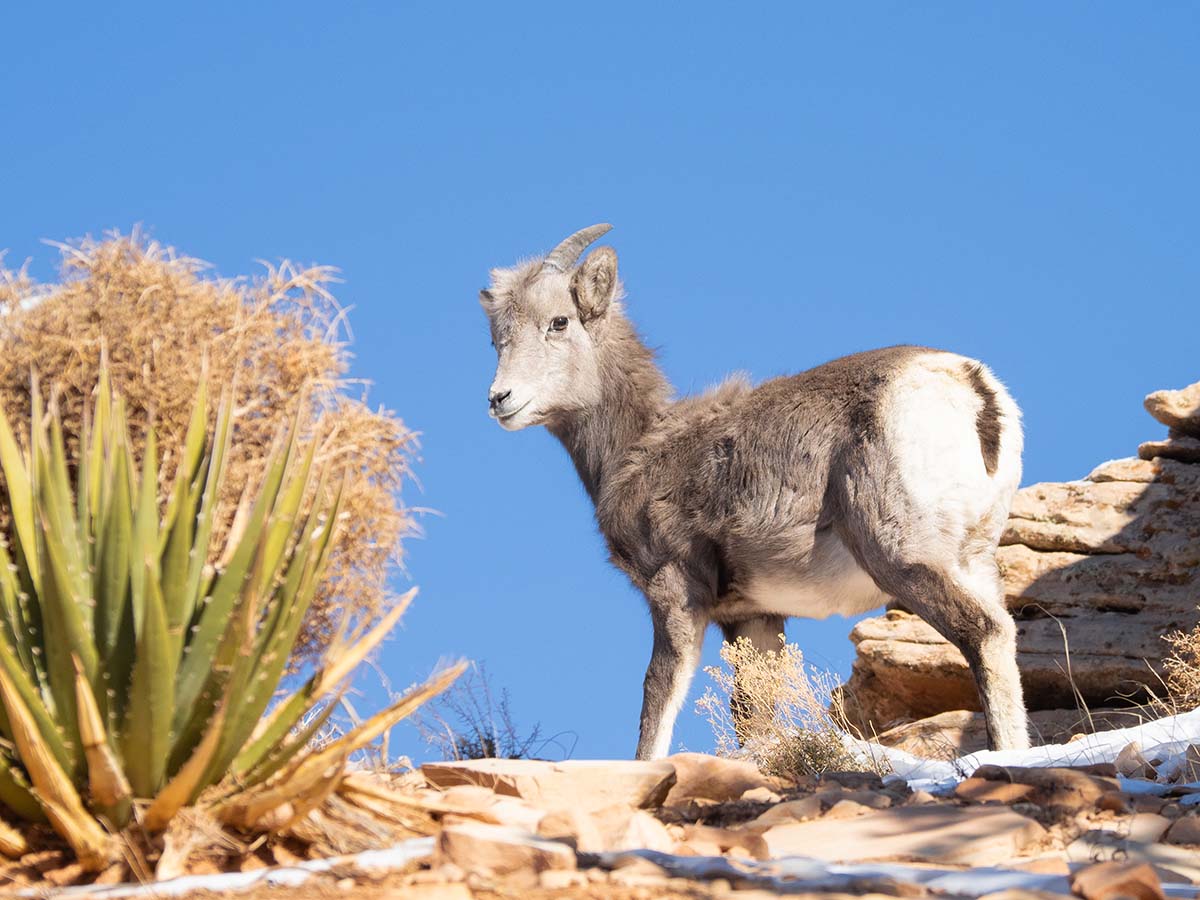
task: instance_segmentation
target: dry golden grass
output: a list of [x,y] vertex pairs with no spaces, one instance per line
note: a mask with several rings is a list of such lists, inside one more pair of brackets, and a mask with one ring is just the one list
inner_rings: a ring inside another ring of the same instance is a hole
[[1200,624],[1189,631],[1177,631],[1163,636],[1171,649],[1164,661],[1166,691],[1172,701],[1173,711],[1186,711],[1200,706]]
[[[713,681],[696,705],[699,712],[706,716],[713,729],[718,755],[750,759],[765,773],[795,780],[804,776],[818,776],[824,772],[862,769],[863,763],[847,750],[843,735],[852,732],[843,707],[839,680],[834,674],[807,664],[798,645],[782,642],[781,650],[760,653],[748,638],[739,638],[734,644],[724,643],[720,654],[725,666],[704,669]],[[731,703],[741,711],[735,724]]]
[[[333,552],[328,579],[314,603],[298,653],[308,659],[342,630],[354,633],[368,626],[395,602],[386,585],[390,572],[400,563],[402,539],[414,531],[414,520],[399,497],[416,449],[416,437],[392,411],[368,407],[361,386],[349,382],[345,316],[329,289],[336,271],[323,266],[301,267],[285,261],[254,278],[224,279],[206,274],[207,265],[135,233],[61,245],[61,277],[57,285],[39,286],[23,270],[0,270],[0,402],[14,424],[30,417],[30,372],[48,389],[56,390],[71,443],[76,445],[85,403],[95,388],[102,354],[106,354],[115,389],[127,399],[135,444],[152,418],[163,446],[181,445],[203,363],[213,385],[234,385],[237,414],[229,476],[223,490],[213,548],[222,546],[244,490],[255,485],[278,429],[306,406],[313,437],[321,442],[319,459],[338,459],[347,468],[347,524]],[[162,491],[168,491],[174,477],[174,461],[166,460],[162,471]]]

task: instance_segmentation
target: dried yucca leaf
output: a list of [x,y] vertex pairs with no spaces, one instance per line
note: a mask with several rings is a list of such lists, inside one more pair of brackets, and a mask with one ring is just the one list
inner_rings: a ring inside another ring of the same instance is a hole
[[16,859],[24,855],[29,849],[28,843],[23,835],[2,819],[0,819],[0,854],[11,859]]
[[214,811],[220,820],[240,827],[250,827],[280,805],[292,802],[295,797],[306,795],[327,778],[330,772],[341,772],[349,755],[369,744],[428,700],[444,691],[466,668],[466,662],[460,662],[436,674],[424,683],[408,691],[395,703],[348,733],[323,747],[302,752],[288,765],[264,784],[242,789],[219,802]]
[[112,827],[121,828],[129,821],[132,804],[132,789],[109,742],[96,701],[80,661],[76,658],[76,691],[80,735],[87,765],[89,799],[96,812],[104,816]]
[[94,818],[89,814],[73,784],[56,760],[38,731],[36,724],[7,674],[0,669],[0,694],[17,751],[35,789],[38,799],[55,829],[71,846],[83,867],[96,872],[113,860],[113,843]]

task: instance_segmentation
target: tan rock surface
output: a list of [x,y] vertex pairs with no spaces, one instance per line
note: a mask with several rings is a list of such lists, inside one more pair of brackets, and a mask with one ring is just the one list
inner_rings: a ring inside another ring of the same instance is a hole
[[585,852],[596,852],[644,849],[668,853],[673,850],[675,842],[663,824],[649,812],[624,805],[618,805],[590,814],[599,837],[599,843],[591,845],[585,840],[580,841],[578,849]]
[[481,823],[459,823],[443,827],[438,838],[436,861],[455,864],[466,872],[479,875],[507,877],[519,885],[532,886],[537,884],[537,874],[549,870],[568,870],[576,868],[576,857],[573,850],[565,844],[539,838],[520,829],[504,826]]
[[1155,419],[1183,434],[1200,437],[1200,381],[1180,390],[1163,390],[1152,393],[1145,398],[1144,404],[1146,409]]
[[1108,862],[1089,866],[1075,873],[1071,880],[1072,892],[1087,900],[1116,900],[1121,897],[1130,900],[1163,900],[1164,894],[1160,880],[1152,866],[1145,863],[1130,863]]
[[1138,455],[1143,459],[1153,459],[1160,458],[1176,460],[1187,463],[1200,463],[1200,439],[1188,436],[1177,436],[1164,441],[1155,441],[1145,442],[1139,445]]
[[1165,839],[1168,843],[1180,845],[1196,846],[1200,845],[1200,815],[1194,814],[1177,819],[1166,834]]
[[761,789],[772,793],[783,786],[782,781],[762,774],[755,765],[747,761],[727,759],[711,755],[698,753],[680,753],[669,757],[665,761],[674,767],[676,779],[665,799],[664,805],[673,806],[696,800],[707,800],[717,802],[727,802],[738,799],[749,791]]
[[1094,809],[1105,794],[1120,789],[1116,779],[1099,777],[1076,769],[1060,767],[1026,767],[985,765],[977,768],[971,777],[970,782],[991,782],[997,785],[1030,787],[1029,793],[1022,798],[1043,808],[1071,813]]
[[762,833],[771,856],[802,855],[837,862],[876,860],[903,860],[974,866],[993,865],[1017,856],[1027,846],[1044,836],[1045,831],[1038,823],[1005,807],[982,806],[961,807],[926,805],[879,810],[851,819],[834,820],[820,819],[812,822],[777,825]]
[[[1170,439],[1141,445],[1140,458],[1104,462],[1080,482],[1034,484],[1017,492],[998,556],[1008,606],[1018,625],[1018,658],[1030,710],[1068,709],[1078,705],[1067,672],[1067,651],[1076,688],[1090,707],[1144,694],[1147,685],[1160,690],[1161,662],[1167,650],[1162,634],[1193,627],[1200,619],[1200,440],[1195,435],[1200,383],[1180,391],[1158,392],[1147,397],[1147,409],[1173,429]],[[879,733],[893,724],[960,709],[979,710],[975,688],[961,654],[917,617],[893,609],[884,616],[859,622],[851,634],[858,653],[847,689],[850,709],[861,725]]]
[[546,810],[567,808],[597,810],[621,804],[637,807],[657,806],[663,801],[675,780],[675,767],[666,761],[600,761],[570,760],[556,763],[521,759],[511,760],[486,759],[429,763],[420,768],[429,786],[444,789],[460,785],[479,785],[500,794],[519,797]]

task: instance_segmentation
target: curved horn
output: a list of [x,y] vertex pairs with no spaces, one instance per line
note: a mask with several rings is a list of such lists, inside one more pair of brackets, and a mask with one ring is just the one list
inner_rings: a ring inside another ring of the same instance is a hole
[[572,267],[586,248],[612,228],[610,224],[604,223],[591,226],[576,232],[557,245],[546,258],[542,268],[560,272],[565,272]]

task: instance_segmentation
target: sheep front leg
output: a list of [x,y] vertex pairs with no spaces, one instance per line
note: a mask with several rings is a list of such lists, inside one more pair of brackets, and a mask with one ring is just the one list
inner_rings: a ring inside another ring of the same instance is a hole
[[655,609],[652,603],[654,634],[652,654],[645,678],[637,758],[643,760],[661,758],[669,754],[675,721],[685,699],[699,661],[706,620],[693,609],[678,607],[666,610]]

